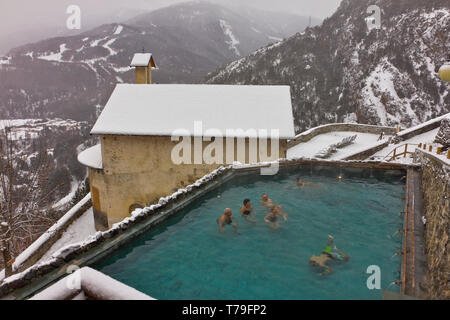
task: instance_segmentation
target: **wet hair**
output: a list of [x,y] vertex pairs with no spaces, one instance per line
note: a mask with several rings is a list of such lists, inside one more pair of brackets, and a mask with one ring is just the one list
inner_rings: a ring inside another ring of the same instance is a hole
[[250,199],[247,198],[243,200],[243,202],[244,206],[251,201],[250,200]]

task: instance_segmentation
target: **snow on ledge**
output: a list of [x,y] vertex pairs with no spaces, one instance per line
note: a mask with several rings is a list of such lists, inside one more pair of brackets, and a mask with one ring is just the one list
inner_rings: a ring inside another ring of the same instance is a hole
[[439,122],[443,119],[447,117],[449,117],[450,119],[450,112],[439,117],[432,119],[421,124],[401,131],[397,134],[400,138],[401,137],[416,130],[420,129],[434,123]]
[[433,157],[440,161],[444,164],[450,167],[450,159],[446,159],[448,158],[446,156],[447,152],[442,153],[439,155],[434,151],[431,152],[427,150],[420,149],[416,149],[416,151],[418,151],[428,155],[429,156]]
[[101,144],[99,144],[85,150],[78,154],[78,161],[82,164],[88,167],[96,169],[103,169],[102,157],[101,148]]
[[82,293],[82,297],[86,298],[86,294],[90,298],[98,300],[155,300],[155,299],[108,276],[100,272],[88,267],[84,267],[80,269],[60,280],[51,286],[31,298],[30,300],[67,300],[79,297],[79,294]]

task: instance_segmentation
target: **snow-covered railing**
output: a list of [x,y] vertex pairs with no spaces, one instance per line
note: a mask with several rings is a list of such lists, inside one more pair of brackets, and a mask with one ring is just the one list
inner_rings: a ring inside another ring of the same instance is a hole
[[31,298],[30,300],[84,300],[88,299],[93,300],[155,300],[155,299],[108,276],[87,266],[77,270]]
[[[35,263],[40,259],[61,236],[65,230],[69,227],[69,225],[85,212],[91,205],[91,196],[90,193],[73,207],[65,214],[52,226],[45,232],[16,258],[12,266],[13,268],[13,272],[21,272]],[[4,277],[4,269],[0,275],[0,282]]]
[[441,116],[430,120],[419,125],[400,131],[396,136],[402,141],[406,140],[423,133],[426,132],[430,131],[439,127],[442,120],[443,119],[447,117],[450,117],[450,113]]

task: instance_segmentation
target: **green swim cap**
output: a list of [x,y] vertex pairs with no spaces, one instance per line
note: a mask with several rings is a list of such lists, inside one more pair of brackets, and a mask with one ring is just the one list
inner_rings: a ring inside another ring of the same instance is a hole
[[324,252],[331,254],[332,253],[332,249],[331,246],[326,246],[323,251]]

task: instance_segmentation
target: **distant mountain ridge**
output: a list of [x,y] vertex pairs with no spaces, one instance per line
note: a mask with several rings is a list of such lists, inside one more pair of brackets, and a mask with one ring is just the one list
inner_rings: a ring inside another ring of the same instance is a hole
[[191,83],[200,82],[207,73],[272,42],[277,41],[307,27],[309,18],[286,14],[269,13],[256,10],[239,12],[230,8],[207,2],[187,2],[156,10],[126,21],[125,23],[104,25],[76,36],[54,38],[12,49],[7,56],[0,59],[0,118],[33,118],[52,117],[69,118],[77,120],[93,120],[96,115],[96,110],[104,105],[116,83],[134,81],[132,71],[128,66],[134,53],[144,50],[152,52],[159,67],[154,73],[154,82],[165,83]]
[[[296,130],[300,131],[320,124],[332,122],[356,122],[374,124],[412,126],[450,111],[450,86],[441,81],[436,72],[450,51],[450,5],[448,0],[432,0],[428,1],[412,0],[344,0],[334,15],[324,21],[322,25],[297,34],[287,40],[261,49],[250,55],[212,73],[206,79],[207,83],[272,84],[291,85]],[[369,5],[377,5],[382,9],[381,30],[369,30],[366,21]]]

